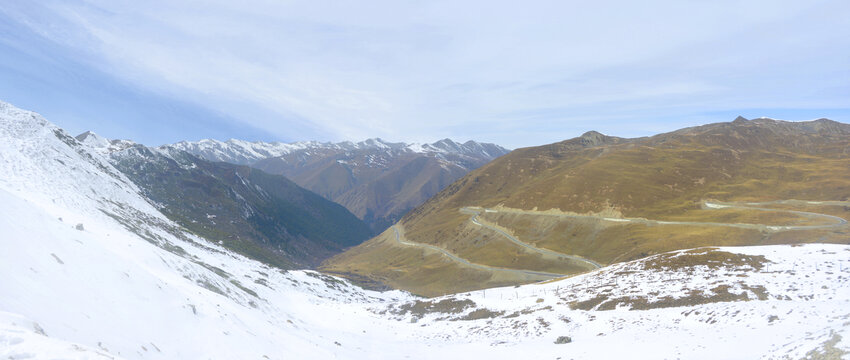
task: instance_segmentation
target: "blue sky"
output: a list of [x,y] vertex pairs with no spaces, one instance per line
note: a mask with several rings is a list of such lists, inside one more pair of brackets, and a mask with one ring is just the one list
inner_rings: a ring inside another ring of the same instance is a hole
[[617,136],[642,136],[710,122],[731,121],[736,115],[802,120],[824,117],[850,123],[850,1],[606,1],[594,2],[562,1],[278,1],[274,0],[214,1],[8,0],[0,8],[0,99],[40,113],[73,133],[92,130],[110,138],[129,138],[151,145],[203,138],[294,141],[305,140],[338,141],[379,137],[393,141],[432,141],[446,137],[494,142],[513,148],[561,141],[592,129]]

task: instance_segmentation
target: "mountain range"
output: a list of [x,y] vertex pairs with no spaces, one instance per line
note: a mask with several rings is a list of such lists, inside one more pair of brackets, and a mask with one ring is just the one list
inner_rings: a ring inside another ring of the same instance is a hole
[[125,140],[107,140],[90,131],[75,137],[80,143],[107,156],[111,164],[134,182],[157,208],[170,219],[199,235],[219,243],[229,249],[281,268],[307,268],[315,266],[323,260],[369,238],[371,233],[366,225],[341,206],[304,189],[282,176],[269,174],[250,167],[203,160],[187,152],[170,147],[151,148]]
[[598,267],[669,251],[704,246],[781,244],[818,241],[850,244],[850,228],[845,220],[850,218],[850,125],[824,119],[805,122],[787,122],[763,118],[751,120],[739,118],[734,121],[688,128],[644,138],[626,139],[590,132],[579,137],[548,145],[519,149],[471,172],[407,214],[396,226],[379,236],[327,261],[321,269],[353,278],[369,278],[420,294],[431,295],[531,282],[589,271]]
[[[813,244],[706,247],[648,255],[632,261],[611,260],[612,264],[571,277],[555,277],[543,282],[424,298],[402,291],[374,292],[355,286],[344,279],[309,270],[285,270],[248,258],[176,221],[158,198],[173,201],[169,184],[196,179],[213,183],[198,188],[240,194],[246,202],[237,202],[229,196],[213,196],[210,204],[238,203],[265,212],[260,203],[275,203],[275,199],[251,200],[232,178],[263,189],[263,177],[276,184],[281,180],[271,175],[249,176],[254,169],[218,166],[166,148],[150,149],[122,141],[104,141],[91,134],[76,138],[37,114],[0,103],[0,265],[0,358],[139,359],[282,359],[467,358],[472,354],[489,359],[544,358],[789,358],[832,359],[847,356],[850,333],[848,244]],[[635,228],[664,228],[688,221],[729,230],[759,228],[772,237],[790,232],[798,242],[827,241],[843,232],[847,198],[841,199],[843,179],[830,179],[829,158],[843,175],[846,165],[843,125],[823,122],[804,124],[815,130],[782,140],[778,153],[791,180],[800,169],[818,189],[797,182],[756,193],[744,204],[733,186],[713,185],[719,195],[702,203],[705,214],[687,213],[686,219],[635,219],[636,208],[625,211],[608,191],[598,210],[585,214],[517,207],[507,192],[495,203],[466,204],[449,212],[463,214],[471,229],[480,232],[480,249],[494,249],[488,241],[526,240],[531,231],[558,238],[562,219],[616,223]],[[446,252],[445,248],[405,237],[406,226],[413,232],[424,218],[438,214],[438,205],[490,179],[481,177],[496,161],[456,183],[387,231],[403,256],[379,261],[404,274],[416,263],[424,276],[442,275],[466,285],[473,274],[486,274],[508,281],[511,276],[550,277],[547,271],[481,265]],[[561,148],[592,160],[606,156],[596,133],[560,146],[544,147],[550,153]],[[604,258],[564,257],[586,268]],[[384,246],[373,239],[354,249],[361,253]],[[734,223],[725,218],[749,217],[772,224]],[[440,273],[442,265],[463,263],[456,273]],[[548,228],[532,224],[552,215]],[[204,203],[189,193],[185,202],[197,205]],[[798,199],[765,201],[795,193]],[[503,189],[514,192],[524,187],[514,184]],[[795,162],[782,148],[803,159]],[[516,166],[517,173],[524,174],[530,168]],[[551,259],[553,254],[537,252],[541,258]],[[677,226],[657,235],[682,230]],[[750,135],[747,142],[765,140]],[[527,149],[523,157],[541,149]],[[163,184],[138,186],[151,181]]]
[[465,174],[508,152],[508,150],[497,145],[472,141],[460,143],[447,139],[428,144],[390,143],[377,138],[359,142],[324,143],[316,142],[280,143],[206,140],[174,143],[171,147],[188,152],[210,161],[219,161],[251,166],[269,173],[285,176],[301,186],[344,206],[359,218],[366,222],[375,233],[379,233],[398,220],[411,209],[423,203],[429,198]]

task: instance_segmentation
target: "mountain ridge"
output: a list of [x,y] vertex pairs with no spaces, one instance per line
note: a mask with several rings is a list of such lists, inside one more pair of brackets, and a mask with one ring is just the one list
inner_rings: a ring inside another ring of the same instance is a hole
[[506,153],[507,149],[491,143],[481,143],[471,140],[459,143],[447,138],[431,143],[421,143],[387,142],[379,138],[372,138],[357,142],[348,141],[336,142],[302,141],[289,143],[281,142],[247,141],[236,139],[231,139],[224,141],[212,139],[204,139],[197,141],[182,141],[167,145],[196,155],[211,161],[221,161],[244,165],[250,165],[260,160],[287,155],[297,151],[321,150],[353,151],[369,149],[378,150],[392,150],[416,153],[455,153],[469,156],[476,155],[482,155],[490,157],[496,157]]
[[368,224],[374,233],[380,233],[411,209],[419,205],[443,188],[469,171],[507,153],[507,149],[494,144],[480,143],[470,140],[461,144],[447,138],[430,144],[400,143],[387,142],[377,137],[358,142],[322,143],[318,142],[280,143],[204,140],[197,142],[179,142],[171,146],[212,161],[220,161],[249,165],[272,174],[283,175],[301,186],[342,205]]

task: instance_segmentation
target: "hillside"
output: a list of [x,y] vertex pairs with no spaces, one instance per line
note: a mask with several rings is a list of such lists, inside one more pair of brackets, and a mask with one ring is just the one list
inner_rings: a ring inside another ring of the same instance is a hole
[[[711,124],[638,139],[625,139],[589,132],[578,138],[539,147],[518,149],[468,174],[410,213],[399,224],[404,236],[411,243],[432,245],[478,265],[569,275],[593,269],[593,262],[602,265],[632,260],[667,251],[703,246],[776,244],[816,241],[850,243],[850,231],[844,219],[850,219],[850,125],[823,119],[806,122],[787,122],[768,119],[738,119],[732,122]],[[448,259],[434,250],[396,243],[390,231],[326,262],[322,269],[355,277],[365,277],[424,294],[437,294],[531,281],[517,273],[470,267]]]
[[301,268],[314,266],[325,259],[365,240],[371,235],[367,226],[341,206],[300,187],[282,176],[268,174],[250,167],[203,160],[186,152],[169,147],[151,148],[125,141],[106,140],[89,131],[76,137],[80,142],[109,156],[110,162],[136,184],[151,201],[170,219],[193,232],[239,253],[282,268]]
[[397,221],[409,210],[419,205],[457,179],[495,158],[505,154],[507,150],[496,145],[471,141],[462,144],[446,139],[430,144],[389,143],[377,138],[360,142],[322,143],[317,142],[279,143],[204,140],[197,142],[179,142],[172,146],[211,161],[220,161],[249,165],[269,173],[283,175],[299,185],[342,205],[369,225],[377,234]]

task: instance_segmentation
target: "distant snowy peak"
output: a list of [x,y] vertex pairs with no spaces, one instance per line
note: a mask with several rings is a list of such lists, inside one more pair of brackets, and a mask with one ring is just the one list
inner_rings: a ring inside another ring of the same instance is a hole
[[470,140],[464,143],[459,143],[447,138],[430,144],[421,144],[423,145],[414,144],[409,146],[413,151],[413,147],[418,147],[416,152],[429,153],[427,152],[445,153],[449,153],[486,158],[496,158],[509,152],[509,150],[498,145],[490,143],[481,143]]
[[272,157],[276,157],[285,155],[295,151],[312,149],[321,147],[326,144],[315,142],[282,143],[278,142],[251,142],[233,139],[224,142],[212,139],[206,139],[195,142],[182,141],[168,146],[185,151],[210,161],[220,161],[244,165],[251,164],[259,160]]
[[95,132],[87,131],[75,137],[79,141],[84,144],[93,148],[108,148],[111,144],[109,140],[94,133]]
[[90,148],[102,153],[109,153],[126,149],[136,144],[135,142],[128,140],[111,140],[98,135],[91,131],[87,131],[75,137],[80,143],[89,147]]
[[326,143],[314,141],[288,143],[274,142],[251,142],[233,139],[224,142],[211,139],[206,139],[195,142],[182,141],[169,146],[194,154],[209,161],[222,161],[238,164],[249,165],[264,159],[278,157],[296,153],[303,153],[308,156],[310,152],[341,152],[367,150],[386,151],[404,153],[443,154],[453,154],[491,159],[505,154],[510,151],[498,145],[487,143],[479,143],[471,140],[462,144],[448,139],[444,139],[431,144],[405,143],[394,143],[385,141],[379,138],[373,138],[358,142],[347,141],[336,143]]

